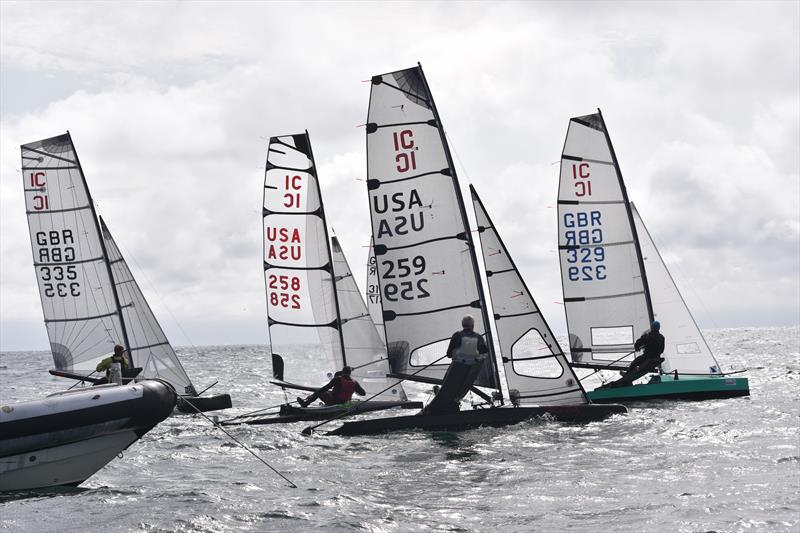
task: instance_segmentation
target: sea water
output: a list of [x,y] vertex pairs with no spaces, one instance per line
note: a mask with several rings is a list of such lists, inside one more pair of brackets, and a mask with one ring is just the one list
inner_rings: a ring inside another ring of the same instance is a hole
[[[628,414],[585,425],[566,425],[539,419],[504,428],[487,428],[455,433],[408,433],[367,437],[301,436],[300,431],[309,424],[228,427],[229,432],[299,486],[294,489],[201,416],[171,416],[78,488],[0,495],[0,530],[23,532],[78,531],[208,531],[356,531],[389,532],[420,531],[502,532],[553,531],[800,531],[800,327],[720,329],[705,332],[724,370],[748,368],[751,397],[697,402],[665,401],[630,405]],[[222,418],[280,403],[285,396],[268,383],[271,376],[267,345],[184,348],[178,353],[198,389],[219,379],[213,393],[230,392],[235,409],[218,413]],[[39,398],[73,383],[47,374],[51,359],[46,352],[7,352],[0,354],[0,403]],[[324,376],[324,364],[313,370]]]

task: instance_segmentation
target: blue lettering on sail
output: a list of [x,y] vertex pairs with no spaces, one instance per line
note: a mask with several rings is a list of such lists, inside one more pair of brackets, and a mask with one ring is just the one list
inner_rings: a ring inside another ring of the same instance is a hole
[[563,224],[565,228],[578,228],[564,230],[565,246],[572,247],[566,250],[567,262],[573,265],[568,267],[567,272],[570,281],[588,282],[607,279],[605,260],[605,249],[602,245],[604,241],[602,215],[601,211],[590,211],[588,212],[565,213],[563,217]]

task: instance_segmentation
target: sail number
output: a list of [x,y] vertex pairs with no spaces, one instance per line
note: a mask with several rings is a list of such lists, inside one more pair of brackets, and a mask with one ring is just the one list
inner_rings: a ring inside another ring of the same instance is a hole
[[398,280],[383,283],[383,296],[387,301],[394,302],[401,300],[412,300],[430,297],[428,290],[429,279],[425,278],[403,281],[403,278],[422,275],[425,271],[426,261],[423,256],[416,256],[412,258],[401,258],[395,261],[387,260],[380,261],[383,268],[382,280]]
[[404,173],[417,168],[415,153],[418,149],[413,138],[413,131],[408,129],[398,132],[393,132],[393,141],[395,156],[396,170],[401,173]]
[[[63,265],[52,264],[48,265],[36,265],[42,286],[44,296],[51,298],[57,296],[63,298],[70,296],[77,297],[81,295],[81,285],[78,280],[77,267],[73,265]],[[75,244],[72,229],[35,232],[35,241],[38,248],[37,263],[68,263],[76,260],[75,246],[69,246]]]
[[41,171],[31,172],[29,176],[30,180],[30,187],[40,193],[32,196],[33,205],[33,209],[37,211],[45,210],[49,210],[49,198],[46,192],[47,183],[46,182],[46,173]]
[[[273,307],[281,307],[295,309],[301,309],[300,297],[296,292],[300,290],[301,286],[300,278],[296,276],[269,274],[268,279],[268,288],[271,289],[269,297],[270,303]],[[290,290],[296,293],[286,292]]]
[[[367,288],[367,297],[370,303],[377,304],[381,303],[380,290],[379,285],[368,283]],[[374,255],[370,255],[368,263],[368,279],[375,277],[377,279],[377,261]]]
[[579,197],[587,196],[591,196],[592,193],[589,167],[588,163],[583,162],[579,164],[572,164],[572,173],[574,182],[573,183],[576,190],[575,195]]
[[565,245],[571,247],[567,249],[567,261],[570,265],[567,270],[569,281],[584,281],[603,280],[607,279],[605,260],[605,251],[603,245],[602,213],[598,211],[565,213],[563,217],[563,226],[570,229],[564,230]]

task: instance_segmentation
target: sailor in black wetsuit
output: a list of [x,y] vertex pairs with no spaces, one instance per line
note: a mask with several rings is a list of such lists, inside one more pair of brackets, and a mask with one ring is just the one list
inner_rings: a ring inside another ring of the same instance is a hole
[[650,330],[646,332],[635,342],[634,347],[637,351],[643,349],[643,353],[632,361],[627,371],[628,374],[660,358],[664,351],[665,345],[665,338],[660,332],[660,321],[653,321]]
[[634,381],[648,372],[654,372],[658,366],[663,360],[662,356],[665,346],[665,338],[660,332],[660,323],[654,320],[651,325],[651,329],[643,334],[634,344],[635,350],[643,350],[643,353],[635,358],[631,363],[621,378],[615,381],[605,384],[600,388],[607,387],[614,388],[628,386]]

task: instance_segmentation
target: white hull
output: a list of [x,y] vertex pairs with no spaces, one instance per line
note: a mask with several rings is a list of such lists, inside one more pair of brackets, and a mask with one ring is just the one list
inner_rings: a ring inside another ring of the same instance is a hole
[[139,438],[135,431],[130,430],[45,449],[0,458],[0,491],[14,491],[65,485],[78,485],[95,473]]

